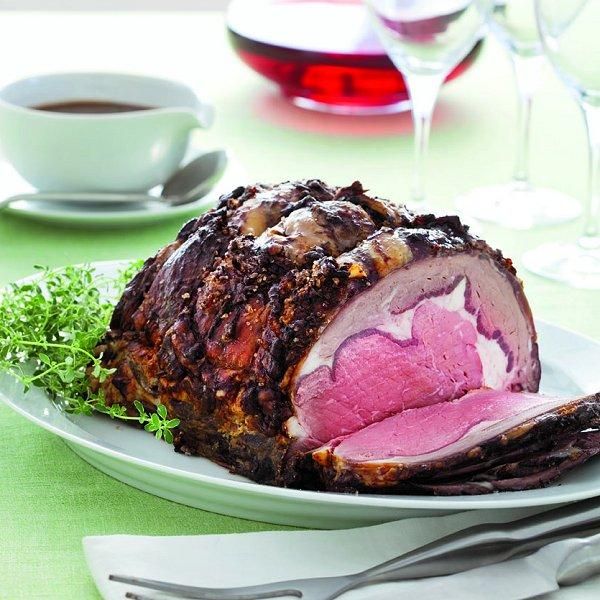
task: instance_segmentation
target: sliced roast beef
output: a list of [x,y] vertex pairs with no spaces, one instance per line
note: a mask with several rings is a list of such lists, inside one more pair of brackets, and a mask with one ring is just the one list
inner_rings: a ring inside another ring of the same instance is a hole
[[472,391],[457,400],[406,410],[354,433],[334,440],[313,452],[314,460],[319,464],[323,483],[329,489],[393,490],[410,488],[442,493],[483,493],[501,489],[524,489],[549,483],[562,473],[600,451],[600,394],[569,400],[540,394],[520,393],[485,389]]
[[[369,435],[370,427],[382,427],[412,410],[434,410],[482,386],[512,393],[537,391],[540,375],[536,335],[528,303],[511,262],[468,231],[456,217],[411,214],[404,208],[367,195],[359,183],[338,189],[315,180],[239,188],[222,198],[218,207],[184,226],[176,240],[149,260],[127,289],[112,318],[111,329],[97,349],[114,373],[101,385],[108,403],[122,403],[135,415],[134,400],[151,409],[160,402],[182,422],[175,435],[176,451],[210,458],[235,472],[264,483],[302,487],[386,490],[341,473],[360,469],[360,461],[336,462],[354,435]],[[520,410],[533,399],[526,395],[507,395]],[[437,434],[432,428],[426,438],[435,441]],[[460,477],[471,477],[462,464]],[[492,402],[490,412],[505,406]],[[455,482],[438,480],[438,488]],[[514,451],[512,461],[523,461]],[[530,447],[527,452],[548,452]]]
[[[533,327],[517,282],[486,253],[476,249],[435,255],[432,245],[423,253],[420,229],[396,231],[385,239],[393,251],[401,250],[403,267],[397,268],[344,306],[311,348],[297,371],[293,393],[295,416],[288,425],[298,435],[308,436],[322,443],[366,426],[405,409],[434,404],[460,397],[469,390],[484,387],[512,390],[537,390],[539,374]],[[363,244],[360,250],[380,241],[381,236],[376,236]],[[353,259],[343,256],[344,261]]]

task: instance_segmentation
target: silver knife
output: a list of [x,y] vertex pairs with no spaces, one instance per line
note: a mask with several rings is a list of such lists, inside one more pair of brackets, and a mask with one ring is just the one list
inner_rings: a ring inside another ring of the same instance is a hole
[[[346,576],[287,581],[240,588],[218,589],[182,585],[112,574],[111,580],[175,594],[187,598],[270,598],[283,595],[294,595],[308,599],[317,598],[322,600],[336,598],[347,591],[373,584],[449,575],[531,554],[553,544],[567,545],[564,562],[558,565],[557,582],[562,585],[576,583],[600,571],[600,505],[596,499],[563,506],[505,524],[482,524],[457,532],[361,572]],[[592,535],[598,536],[594,540],[566,539],[575,536],[582,538]],[[146,598],[141,594],[129,593],[128,598]],[[289,594],[281,594],[284,589]]]

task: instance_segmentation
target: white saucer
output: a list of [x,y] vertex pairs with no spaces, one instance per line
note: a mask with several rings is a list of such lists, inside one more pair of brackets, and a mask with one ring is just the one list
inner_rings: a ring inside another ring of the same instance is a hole
[[[136,204],[98,204],[90,202],[72,203],[53,203],[37,201],[33,199],[16,201],[3,211],[12,214],[38,221],[90,227],[122,227],[138,224],[159,222],[180,216],[201,214],[215,205],[221,195],[227,193],[246,182],[243,170],[234,157],[228,151],[228,163],[222,178],[207,195],[191,203],[179,206],[162,205],[158,203]],[[9,163],[2,161],[0,165],[0,196],[7,197],[21,193],[35,193],[35,189],[21,177]],[[193,136],[190,147],[183,162],[185,163],[208,149],[200,145],[200,140]]]

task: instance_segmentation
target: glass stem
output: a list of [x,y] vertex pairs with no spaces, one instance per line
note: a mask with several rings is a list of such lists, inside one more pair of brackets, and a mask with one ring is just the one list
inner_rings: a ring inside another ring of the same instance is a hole
[[428,74],[403,74],[410,96],[412,108],[412,115],[414,126],[414,165],[411,198],[413,206],[422,206],[425,202],[425,165],[433,110],[446,73],[432,75]]
[[539,85],[539,73],[543,60],[542,56],[523,56],[511,51],[511,57],[517,85],[518,101],[518,123],[516,156],[513,175],[513,179],[518,188],[526,189],[530,186],[529,163],[529,148],[531,113],[531,109],[533,96]]
[[594,106],[583,101],[581,105],[585,120],[589,144],[589,176],[587,200],[585,205],[584,226],[583,236],[579,239],[579,244],[586,249],[600,248],[600,125],[600,106]]

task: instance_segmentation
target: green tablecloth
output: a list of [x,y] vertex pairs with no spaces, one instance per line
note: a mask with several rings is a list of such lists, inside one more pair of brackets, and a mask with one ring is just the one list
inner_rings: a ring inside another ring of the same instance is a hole
[[[359,179],[375,193],[400,201],[408,195],[412,152],[410,116],[404,115],[354,119],[303,112],[280,99],[268,85],[240,64],[228,48],[220,14],[39,15],[19,13],[2,16],[4,28],[0,49],[4,59],[1,79],[8,80],[41,71],[77,68],[138,71],[186,79],[207,89],[217,107],[217,120],[206,143],[230,147],[254,179],[270,181],[317,176],[338,185]],[[277,527],[199,511],[151,496],[109,478],[80,460],[59,440],[0,405],[0,598],[97,598],[82,555],[81,540],[84,535],[120,533],[164,535],[253,531]],[[475,186],[507,180],[511,170],[514,145],[515,95],[509,61],[494,42],[487,44],[475,68],[443,90],[435,119],[430,150],[430,190],[437,207],[452,210],[452,197]],[[182,222],[170,222],[143,229],[132,225],[118,231],[97,231],[46,226],[4,214],[0,216],[0,284],[28,275],[36,262],[53,266],[96,260],[147,256],[173,237]],[[583,124],[575,104],[549,72],[535,106],[532,154],[533,180],[582,198],[584,192],[587,162]],[[541,280],[521,270],[535,315],[600,339],[600,293],[574,290]],[[485,236],[518,262],[523,250],[545,240],[573,235],[579,225],[575,224],[522,234],[488,226]],[[38,42],[28,50],[23,40],[33,36]]]

